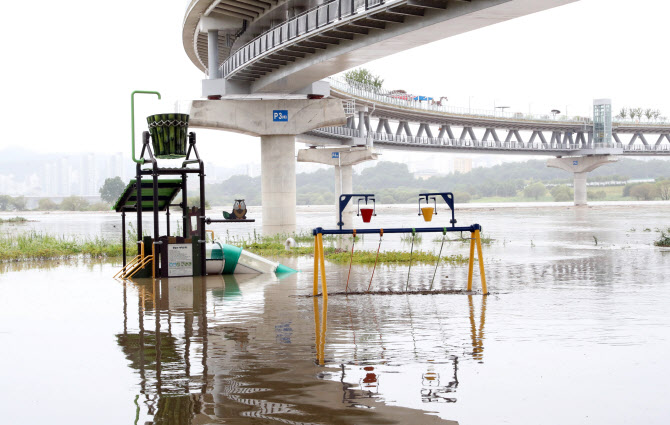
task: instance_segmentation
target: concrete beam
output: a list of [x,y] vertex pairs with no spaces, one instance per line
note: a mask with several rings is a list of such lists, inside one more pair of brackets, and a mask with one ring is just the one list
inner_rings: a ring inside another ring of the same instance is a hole
[[599,167],[606,164],[619,161],[617,157],[610,155],[595,155],[591,156],[566,157],[556,158],[552,158],[547,161],[547,166],[554,168],[558,168],[573,173],[574,205],[578,206],[587,204],[587,188],[586,183],[587,177],[587,173],[594,170]]
[[[341,101],[336,99],[273,99],[249,98],[242,100],[223,99],[219,100],[193,100],[190,105],[189,127],[231,131],[254,136],[269,135],[295,135],[303,133],[322,127],[343,125],[347,123]],[[275,114],[285,114],[277,111],[285,111],[286,119],[282,121],[276,121]]]
[[[377,160],[379,155],[373,148],[365,147],[331,147],[333,148],[310,149],[301,149],[298,151],[297,162],[311,162],[334,166],[347,165],[356,165],[369,160]],[[340,158],[333,158],[333,153],[338,153]]]
[[[335,209],[333,224],[336,225],[339,220],[339,198],[342,193],[353,193],[353,186],[352,181],[353,173],[352,166],[366,161],[378,159],[378,153],[369,147],[339,147],[335,148],[313,149],[300,149],[298,152],[298,162],[311,162],[335,166],[335,197],[334,201]],[[345,228],[353,228],[353,214],[354,206],[351,202],[343,212],[343,221]],[[337,153],[338,158],[333,158],[333,153]]]

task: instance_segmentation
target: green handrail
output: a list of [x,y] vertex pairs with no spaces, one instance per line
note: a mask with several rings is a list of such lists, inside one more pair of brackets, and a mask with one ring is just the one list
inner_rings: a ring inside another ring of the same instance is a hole
[[145,159],[136,159],[135,154],[135,139],[134,118],[134,96],[136,93],[143,94],[153,94],[157,95],[158,99],[161,100],[161,94],[156,91],[148,91],[136,90],[131,93],[131,121],[132,143],[132,160],[136,163],[143,164]]

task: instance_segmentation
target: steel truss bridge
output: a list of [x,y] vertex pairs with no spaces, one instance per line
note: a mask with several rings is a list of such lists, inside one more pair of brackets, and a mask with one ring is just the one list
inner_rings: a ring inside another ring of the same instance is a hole
[[[597,154],[644,155],[670,155],[670,123],[613,123],[613,144],[607,145],[593,144],[593,128],[590,119],[562,117],[558,119],[492,111],[472,111],[468,113],[467,108],[452,108],[425,101],[412,100],[412,96],[399,96],[393,93],[385,93],[353,82],[331,79],[331,96],[342,99],[348,112],[347,126],[320,128],[300,137],[318,144],[338,143],[346,145],[371,144],[391,149],[471,151],[525,155],[567,156]],[[363,108],[368,111],[357,115],[354,110]]]

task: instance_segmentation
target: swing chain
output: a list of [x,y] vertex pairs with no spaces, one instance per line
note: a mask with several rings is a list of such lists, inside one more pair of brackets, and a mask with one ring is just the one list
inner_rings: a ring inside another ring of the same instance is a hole
[[443,227],[443,236],[442,241],[435,268],[433,277],[430,285],[429,290],[432,290],[437,270],[438,267],[440,262],[441,256],[441,252],[442,252],[446,237],[447,229]]
[[409,286],[409,282],[411,270],[413,253],[413,246],[416,234],[416,232],[415,228],[412,228],[412,237],[410,255],[410,260],[406,285],[405,292],[407,292]]
[[369,293],[376,268],[377,263],[383,236],[383,229],[380,229],[380,238],[377,252],[375,262],[370,280],[369,285],[366,292],[368,292]]
[[349,278],[350,278],[351,271],[353,260],[353,255],[355,242],[356,234],[356,229],[352,229],[352,243],[350,261],[349,269],[346,286],[345,291],[345,293],[348,293]]

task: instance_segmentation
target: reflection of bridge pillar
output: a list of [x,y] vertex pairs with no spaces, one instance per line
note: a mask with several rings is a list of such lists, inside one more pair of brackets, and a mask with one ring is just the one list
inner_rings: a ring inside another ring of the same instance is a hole
[[245,100],[232,99],[212,100],[197,100],[191,102],[189,123],[191,127],[227,130],[261,137],[262,210],[263,214],[263,234],[289,233],[294,231],[296,222],[295,207],[296,202],[295,171],[295,135],[307,132],[321,127],[341,125],[346,122],[341,101],[334,99],[272,99],[253,98]]
[[[333,224],[337,223],[339,219],[339,196],[343,193],[353,193],[353,188],[352,179],[353,173],[352,166],[370,160],[374,160],[378,159],[378,155],[372,148],[366,147],[339,147],[335,148],[311,149],[300,149],[298,152],[298,162],[312,162],[335,166],[335,217]],[[355,208],[351,202],[343,213],[344,228],[352,228],[353,224],[353,211]]]
[[590,155],[592,156],[568,157],[562,157],[549,159],[546,164],[550,167],[557,168],[573,173],[574,179],[574,204],[577,206],[587,204],[587,173],[605,164],[618,161],[617,157],[610,155]]

